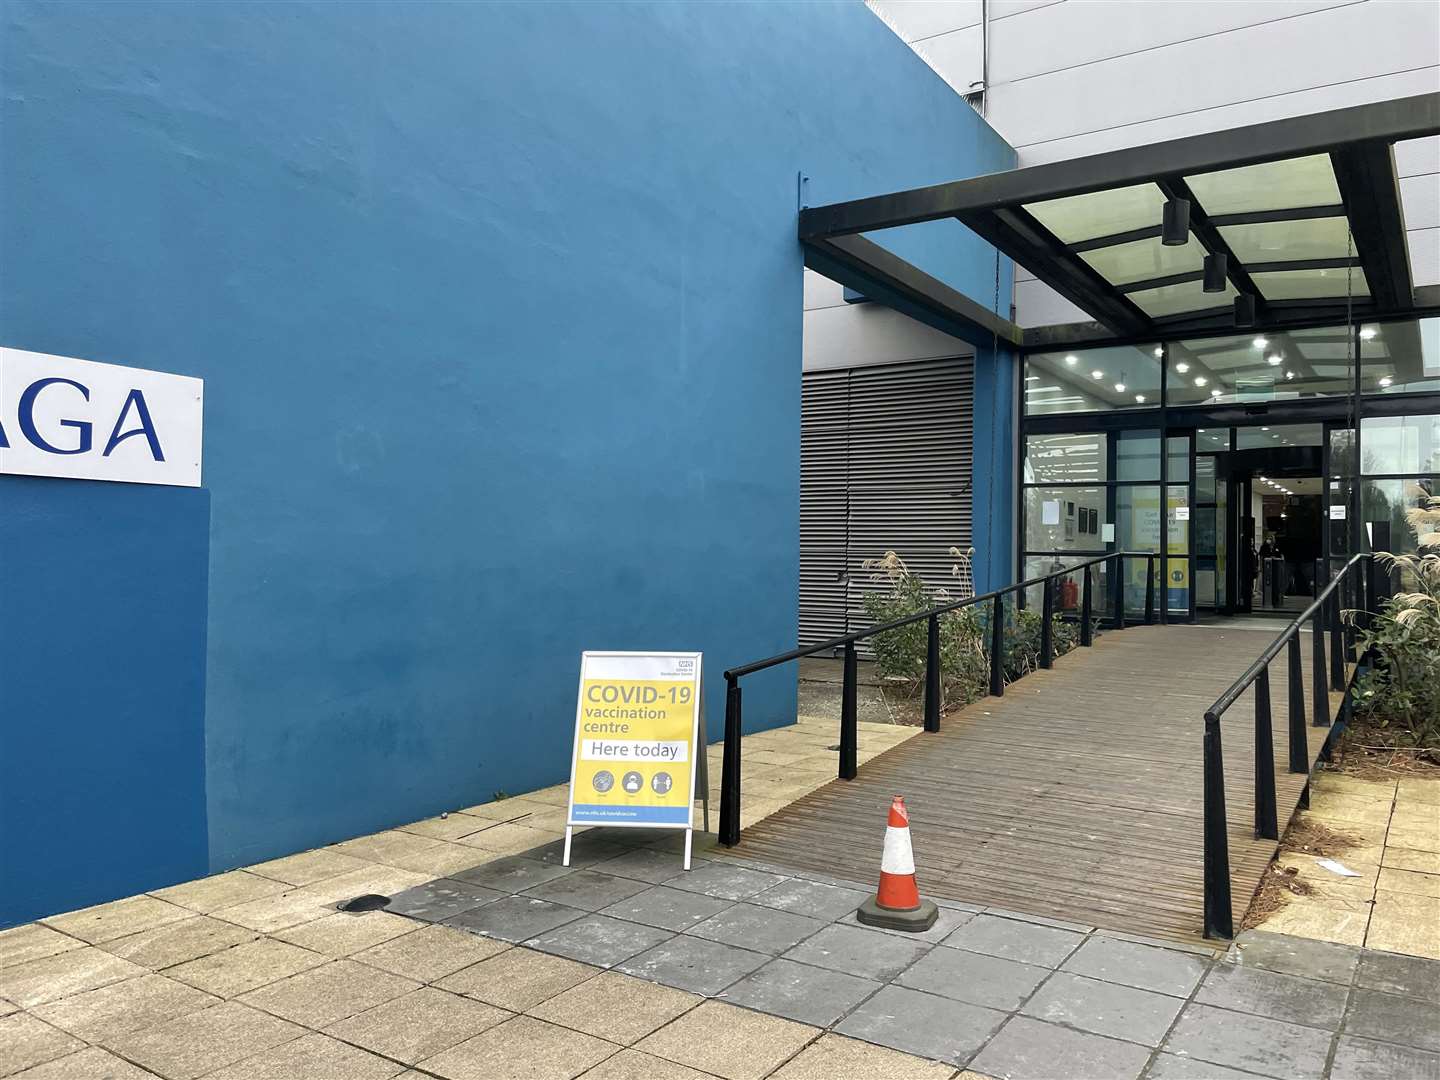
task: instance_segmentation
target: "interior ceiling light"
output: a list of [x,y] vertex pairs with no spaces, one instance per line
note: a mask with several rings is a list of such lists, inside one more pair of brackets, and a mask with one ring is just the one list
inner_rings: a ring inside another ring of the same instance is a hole
[[1268,431],[1270,430],[1268,426],[1262,426],[1261,430],[1264,431]]
[[1286,380],[1290,380],[1294,378],[1294,374],[1293,371],[1286,371],[1284,375]]
[[1117,393],[1124,393],[1126,390],[1126,385],[1122,382],[1117,382],[1114,387]]
[[1068,365],[1072,366],[1077,365],[1078,359],[1074,354],[1064,356],[1064,362]]
[[1393,379],[1389,376],[1383,376],[1378,381],[1378,385],[1383,388],[1386,388],[1392,385]]
[[1181,374],[1188,372],[1189,368],[1188,363],[1182,362],[1176,363],[1176,371]]
[[1102,379],[1104,375],[1103,371],[1099,369],[1096,369],[1091,372],[1091,378],[1098,381]]
[[1257,336],[1252,342],[1253,347],[1259,350],[1262,350],[1268,346],[1268,339],[1262,336]]
[[1271,354],[1266,357],[1266,362],[1271,366],[1280,366],[1283,362],[1283,357],[1278,354]]
[[1153,351],[1154,355],[1157,359],[1163,357],[1163,346],[1157,346]]
[[1249,294],[1240,294],[1235,297],[1234,304],[1234,322],[1237,327],[1244,327],[1253,326],[1256,318],[1256,301],[1254,296]]
[[1213,253],[1206,255],[1204,260],[1203,279],[1203,293],[1221,293],[1226,292],[1228,264],[1228,257],[1222,253]]
[[1377,334],[1377,329],[1372,326],[1364,326],[1360,331],[1360,338],[1363,340],[1372,340]]
[[1211,390],[1211,397],[1221,397],[1223,392],[1222,388],[1217,386]]
[[1194,385],[1198,387],[1202,387],[1206,385],[1208,380],[1203,376],[1197,376],[1194,380]]
[[1177,198],[1169,198],[1163,207],[1162,226],[1162,245],[1167,246],[1185,246],[1189,240],[1189,225],[1190,205],[1189,200]]
[[1146,396],[1143,394],[1135,394],[1135,402],[1143,404],[1146,400]]

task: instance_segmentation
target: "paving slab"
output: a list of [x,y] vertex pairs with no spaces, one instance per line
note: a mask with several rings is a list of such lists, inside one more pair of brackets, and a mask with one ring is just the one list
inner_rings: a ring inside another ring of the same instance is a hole
[[[681,859],[674,853],[645,846],[631,849],[616,857],[593,864],[590,868],[609,875],[624,877],[656,884],[672,879],[678,874],[685,873]],[[688,873],[695,873],[709,865],[708,859],[692,858],[692,870]]]
[[700,1004],[704,999],[688,992],[635,978],[618,972],[604,972],[529,1009],[530,1015],[622,1045],[629,1046]]
[[517,893],[571,873],[573,869],[519,855],[512,855],[503,857],[451,875],[452,879],[504,893]]
[[[977,912],[967,909],[951,907],[944,907],[939,909],[935,924],[927,930],[917,932],[882,927],[864,926],[868,929],[894,935],[917,942],[938,943],[959,927],[970,921],[976,916]],[[837,921],[842,925],[862,926],[856,913],[852,911]]]
[[379,969],[424,983],[431,983],[512,948],[508,943],[445,926],[432,924],[357,954],[352,958]]
[[372,911],[361,913],[338,912],[276,933],[276,938],[337,959],[347,957],[357,952],[415,931],[418,927],[416,922],[384,911]]
[[47,918],[39,921],[60,932],[93,944],[126,936],[189,917],[192,913],[189,909],[143,894]]
[[437,985],[442,989],[468,996],[513,1012],[523,1012],[600,974],[597,968],[564,958],[521,948],[511,949],[440,980]]
[[1217,1008],[1192,1002],[1185,1007],[1162,1048],[1169,1052],[1272,1077],[1320,1076],[1324,1069],[1332,1034],[1328,1031]]
[[1440,1002],[1440,961],[1383,952],[1367,951],[1361,955],[1355,982],[1360,987]]
[[1200,982],[1208,967],[1208,961],[1198,956],[1114,938],[1090,937],[1062,963],[1061,970],[1105,981],[1180,997],[1187,997]]
[[886,983],[908,967],[933,946],[894,935],[884,934],[872,929],[832,924],[784,954],[785,958]]
[[1083,935],[1074,931],[985,914],[980,914],[963,924],[943,941],[943,945],[1045,967],[1056,968],[1082,943]]
[[951,948],[930,950],[896,978],[896,984],[1007,1012],[1016,1010],[1051,973],[1050,969]]
[[486,1003],[431,987],[424,987],[330,1025],[325,1029],[326,1034],[392,1059],[413,1065],[503,1022],[514,1014]]
[[105,943],[101,947],[107,952],[153,971],[158,971],[253,940],[257,937],[257,932],[230,923],[200,915]]
[[328,957],[287,943],[268,938],[261,938],[167,969],[165,975],[219,997],[229,999],[254,989],[327,963]]
[[868,999],[835,1027],[837,1032],[913,1054],[958,1065],[964,1065],[994,1034],[1006,1020],[1006,1015],[1001,1012],[899,986],[887,986]]
[[297,887],[308,885],[352,871],[362,869],[368,864],[366,860],[342,854],[331,849],[323,848],[303,852],[247,867],[248,872],[270,878]]
[[713,996],[771,959],[764,954],[680,934],[617,965],[620,971],[701,995]]
[[610,968],[673,937],[669,931],[598,914],[590,914],[535,937],[526,942],[527,947],[604,968]]
[[1348,990],[1340,985],[1254,968],[1218,963],[1207,975],[1195,999],[1206,1004],[1286,1021],[1334,1030],[1338,1027],[1345,1008]]
[[[616,857],[641,845],[638,841],[628,842],[623,838],[631,830],[603,832],[592,830],[577,833],[572,837],[570,869],[584,869]],[[539,846],[524,853],[527,858],[559,865],[564,855],[564,838]]]
[[29,1007],[145,974],[145,969],[97,948],[88,946],[83,948],[38,958],[0,969],[0,996],[24,1008]]
[[952,1066],[936,1061],[932,1061],[833,1033],[827,1033],[809,1045],[770,1076],[769,1080],[841,1080],[845,1078],[871,1078],[887,1080],[949,1080],[954,1071]]
[[207,913],[285,891],[286,884],[243,870],[232,871],[153,891],[152,896],[199,913]]
[[684,930],[730,907],[732,902],[685,891],[657,885],[635,894],[602,910],[602,914],[677,932]]
[[244,1003],[312,1029],[321,1028],[417,989],[419,983],[349,960],[340,960],[246,993],[240,1000]]
[[691,935],[777,956],[824,928],[828,924],[820,919],[746,903],[738,903],[695,925],[685,932]]
[[1254,1080],[1256,1074],[1233,1069],[1175,1054],[1163,1053],[1156,1056],[1145,1076],[1146,1080]]
[[550,1080],[565,1080],[579,1075],[616,1052],[617,1047],[609,1042],[528,1016],[518,1016],[421,1062],[421,1069],[455,1080],[535,1080],[538,1076]]
[[1330,1080],[1419,1080],[1440,1076],[1440,1055],[1411,1047],[1342,1035],[1338,1041],[1331,1068]]
[[14,1074],[11,1080],[153,1080],[154,1074],[140,1068],[99,1047],[89,1047],[82,1050]]
[[1031,997],[1022,1010],[1024,1015],[1099,1035],[1136,1042],[1153,1047],[1160,1044],[1184,1003],[1182,999],[1145,990],[1101,981],[1065,972],[1057,972]]
[[833,922],[853,912],[872,895],[867,891],[797,878],[793,878],[772,886],[749,898],[749,903]]
[[1001,1031],[970,1063],[972,1069],[985,1076],[1003,1077],[1007,1080],[1094,1080],[1102,1077],[1106,1080],[1133,1080],[1141,1074],[1151,1053],[1146,1047],[1089,1033],[1075,1031],[1028,1017],[1018,1016],[1009,1021]]
[[714,862],[667,879],[665,883],[672,887],[721,899],[736,901],[749,898],[784,881],[785,876],[729,863]]
[[514,943],[525,941],[587,914],[578,909],[522,896],[507,896],[500,899],[443,920],[444,925]]
[[108,1037],[156,1025],[187,1013],[218,1004],[219,998],[158,974],[149,974],[96,989],[33,1007],[33,1015],[90,1043],[99,1042]]
[[401,891],[393,895],[385,909],[389,913],[427,922],[438,922],[508,895],[504,892],[456,879],[442,878]]
[[639,1042],[635,1049],[728,1080],[758,1080],[792,1057],[820,1033],[815,1028],[784,1019],[746,1010],[719,1001],[707,1001]]
[[649,884],[639,880],[582,869],[524,891],[524,895],[549,901],[592,912],[598,911],[647,889]]
[[387,1080],[403,1069],[402,1065],[313,1031],[299,1038],[243,1059],[214,1073],[207,1074],[206,1080],[295,1080],[299,1078],[315,1078],[342,1077],[346,1080]]
[[107,1039],[105,1046],[132,1062],[172,1080],[190,1080],[305,1035],[305,1028],[233,1000],[214,1007],[185,1015],[161,1025]]
[[714,1080],[711,1076],[678,1063],[655,1057],[632,1048],[623,1050],[586,1071],[582,1076],[582,1080]]
[[0,1018],[0,1075],[7,1075],[69,1055],[84,1048],[86,1044],[76,1037],[49,1024],[34,1016],[20,1012]]
[[84,942],[38,923],[31,923],[0,932],[0,969],[70,951],[84,947]]
[[721,999],[769,1014],[820,1027],[829,1027],[882,987],[881,983],[841,972],[818,968],[784,959],[774,959],[719,994]]
[[1251,930],[1242,933],[1223,958],[1224,962],[1349,985],[1360,957],[1360,949],[1355,946],[1288,935]]
[[1344,1025],[1346,1034],[1401,1044],[1434,1052],[1440,1052],[1440,999],[1425,1000],[1357,987],[1353,992]]

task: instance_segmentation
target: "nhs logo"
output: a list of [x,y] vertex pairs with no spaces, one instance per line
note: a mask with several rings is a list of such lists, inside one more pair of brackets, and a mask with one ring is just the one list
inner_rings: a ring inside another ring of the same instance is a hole
[[203,420],[203,381],[195,378],[0,347],[0,473],[193,487],[200,487]]

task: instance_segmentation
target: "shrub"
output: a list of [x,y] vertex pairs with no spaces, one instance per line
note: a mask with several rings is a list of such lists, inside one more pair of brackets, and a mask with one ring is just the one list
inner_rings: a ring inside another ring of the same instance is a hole
[[1397,744],[1440,748],[1440,555],[1400,556],[1378,553],[1374,556],[1389,568],[1399,568],[1402,582],[1414,588],[1388,599],[1362,636],[1363,647],[1375,650],[1379,662],[1355,684],[1355,709],[1378,737],[1393,739]]

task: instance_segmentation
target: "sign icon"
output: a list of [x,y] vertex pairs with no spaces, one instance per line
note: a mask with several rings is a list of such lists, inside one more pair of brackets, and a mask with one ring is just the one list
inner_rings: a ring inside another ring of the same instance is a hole
[[613,787],[614,781],[614,774],[607,770],[601,770],[595,774],[592,780],[592,785],[596,791],[603,793],[607,792]]
[[639,772],[631,771],[625,774],[622,780],[622,787],[627,794],[637,794],[643,786],[643,778]]
[[671,776],[668,772],[660,772],[655,774],[651,781],[651,787],[656,794],[663,795],[667,794],[671,789],[673,785],[673,780]]

